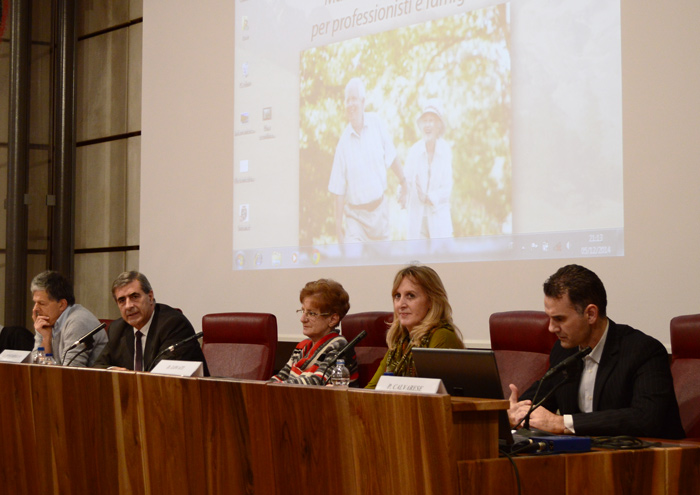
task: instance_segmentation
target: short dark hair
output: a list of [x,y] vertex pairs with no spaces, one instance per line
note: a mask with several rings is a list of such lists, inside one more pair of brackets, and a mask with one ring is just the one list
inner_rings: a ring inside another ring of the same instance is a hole
[[320,310],[325,313],[338,314],[340,322],[348,312],[350,307],[349,296],[347,292],[340,283],[330,279],[318,279],[320,280],[308,282],[300,292],[300,302],[309,297],[314,298],[318,304]]
[[566,294],[579,314],[582,314],[585,308],[590,304],[594,304],[598,308],[600,316],[605,317],[606,315],[607,298],[606,291],[602,282],[598,276],[591,270],[579,265],[571,264],[561,268],[546,280],[543,287],[545,296],[556,299],[560,299]]
[[112,285],[112,293],[113,297],[116,290],[129,284],[135,280],[139,281],[142,291],[146,294],[152,292],[152,288],[150,283],[144,274],[137,271],[125,271],[120,274],[115,280]]
[[37,291],[45,291],[51,300],[58,301],[65,299],[69,307],[76,303],[72,283],[65,277],[57,271],[46,270],[35,276],[30,285],[30,291],[33,293]]

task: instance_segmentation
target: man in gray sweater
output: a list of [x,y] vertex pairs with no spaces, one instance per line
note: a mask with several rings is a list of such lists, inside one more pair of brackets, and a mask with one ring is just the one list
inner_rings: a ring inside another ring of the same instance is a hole
[[76,303],[72,284],[60,273],[53,271],[43,271],[32,280],[30,288],[33,296],[34,306],[32,312],[35,332],[34,343],[34,351],[40,346],[45,348],[45,353],[52,353],[57,364],[82,367],[91,366],[101,353],[107,341],[107,334],[103,329],[94,334],[92,348],[85,342],[68,351],[71,345],[100,325],[100,321],[88,310]]

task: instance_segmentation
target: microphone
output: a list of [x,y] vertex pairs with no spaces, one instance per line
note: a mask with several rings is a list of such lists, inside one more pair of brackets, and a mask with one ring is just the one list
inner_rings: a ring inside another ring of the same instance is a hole
[[162,356],[168,353],[172,353],[175,349],[192,341],[198,339],[203,336],[203,332],[200,331],[162,350],[154,359],[152,363],[149,367],[147,371],[150,371]]
[[92,330],[76,341],[66,350],[64,354],[71,350],[75,348],[79,345],[85,343],[88,347],[92,342],[93,336],[101,330],[105,328],[106,323],[102,323]]
[[349,350],[355,346],[359,341],[366,337],[367,333],[364,329],[358,335],[344,346],[333,358],[329,363],[323,375],[324,379],[328,371],[332,369],[337,360],[342,356]]
[[547,371],[541,380],[544,380],[555,374],[567,369],[578,361],[582,359],[593,351],[590,346],[583,349],[565,359]]
[[562,371],[568,370],[571,366],[576,364],[584,357],[592,352],[591,346],[583,349],[565,359],[547,371],[544,376],[540,379],[530,407],[528,411],[521,421],[516,426],[516,430],[519,425],[524,423],[524,428],[529,431],[529,422],[531,414],[539,407],[560,387],[569,379],[567,372],[565,378],[561,382],[556,384],[545,396],[545,397],[538,402],[536,400],[543,382],[550,377]]
[[336,356],[335,359],[336,360],[345,354],[349,350],[355,346],[358,342],[367,336],[366,330],[362,330],[359,334],[341,349]]

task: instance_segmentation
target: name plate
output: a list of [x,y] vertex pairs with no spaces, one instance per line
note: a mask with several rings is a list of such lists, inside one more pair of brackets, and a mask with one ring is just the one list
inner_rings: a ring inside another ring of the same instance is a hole
[[15,363],[31,363],[31,351],[6,349],[0,353],[0,362]]
[[203,362],[194,361],[166,360],[162,360],[150,371],[155,374],[159,374],[186,377],[203,377]]
[[407,377],[400,376],[382,375],[377,383],[376,390],[381,391],[402,392],[428,395],[435,394],[445,394],[447,393],[441,379],[431,378]]

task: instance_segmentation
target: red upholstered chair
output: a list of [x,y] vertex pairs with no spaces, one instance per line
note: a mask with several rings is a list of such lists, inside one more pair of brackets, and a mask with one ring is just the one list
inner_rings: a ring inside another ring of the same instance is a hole
[[100,323],[105,323],[105,331],[108,332],[111,324],[114,320],[112,319],[103,319],[101,318],[99,319]]
[[371,380],[387,350],[386,336],[388,328],[393,320],[393,312],[362,312],[364,313],[347,314],[341,323],[341,333],[349,342],[363,330],[367,331],[367,336],[357,344],[355,348],[359,371],[359,386],[363,387]]
[[276,318],[273,314],[265,313],[220,313],[204,315],[202,319],[202,329],[203,335],[202,348],[211,376],[230,377],[243,379],[268,380],[272,375],[277,345],[277,323]]
[[688,438],[700,440],[700,314],[674,317],[671,321],[670,326],[671,350],[672,357],[671,370],[673,377],[674,387],[680,410],[681,420]]
[[548,331],[549,318],[543,311],[512,311],[491,314],[489,322],[491,345],[495,355],[505,398],[510,396],[509,384],[513,382],[518,388],[520,393],[524,392],[530,385],[543,376],[549,366],[549,353],[556,340],[556,336]]

